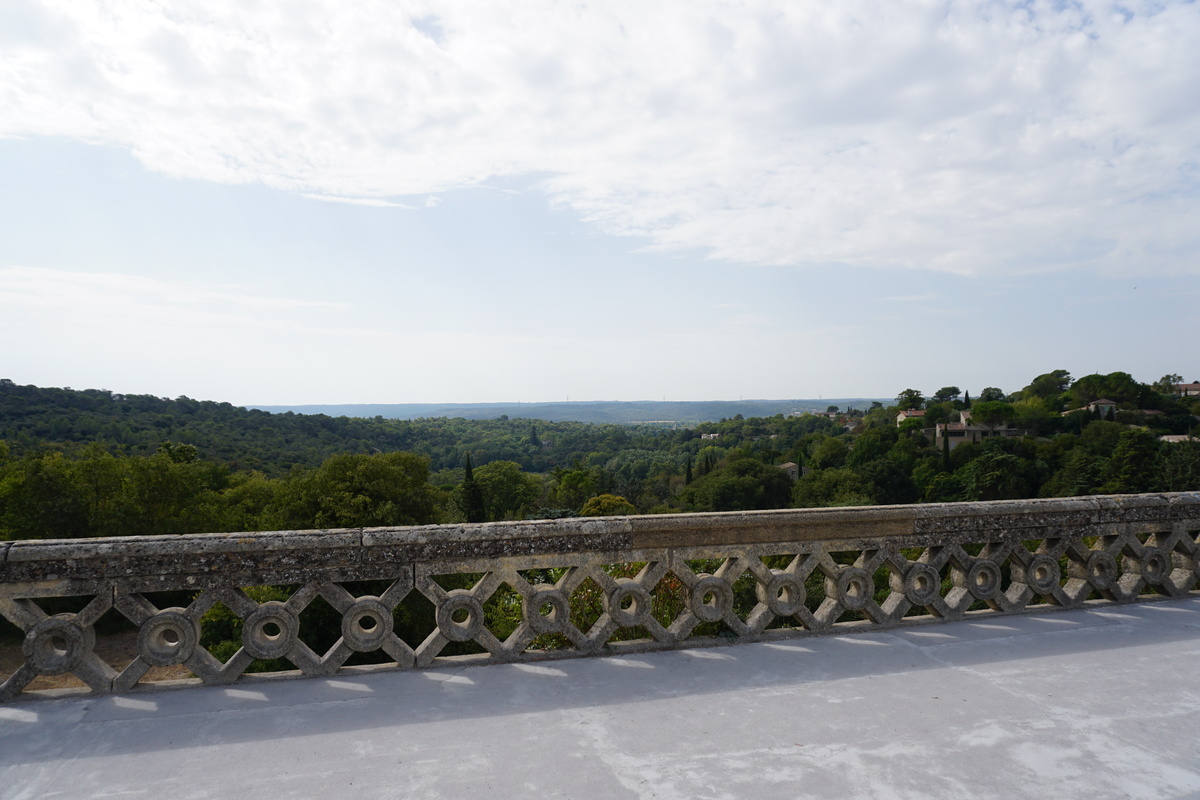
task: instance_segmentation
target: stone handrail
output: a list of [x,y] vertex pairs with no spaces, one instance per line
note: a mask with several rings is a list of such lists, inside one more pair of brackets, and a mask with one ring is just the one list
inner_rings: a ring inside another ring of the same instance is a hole
[[[1017,501],[568,519],[484,524],[70,540],[0,541],[0,614],[24,631],[24,664],[0,683],[0,700],[14,699],[39,675],[74,674],[95,692],[130,691],[156,666],[182,665],[207,685],[237,681],[256,660],[284,659],[307,676],[338,674],[357,653],[384,655],[391,667],[410,668],[457,662],[507,662],[757,641],[913,625],[973,616],[1186,596],[1196,592],[1200,551],[1200,492]],[[95,654],[95,623],[112,612],[138,626],[138,656],[118,670]],[[219,602],[241,620],[241,647],[223,663],[202,645],[202,617]],[[321,653],[304,641],[300,614],[319,597],[341,617],[341,637]],[[430,629],[406,640],[396,630],[398,608],[424,602]],[[255,601],[245,589],[263,585],[290,585],[288,600]],[[51,614],[43,607],[49,598],[74,598],[79,611]],[[159,609],[152,595],[164,591],[190,602]],[[358,581],[378,581],[379,594],[362,594]]]

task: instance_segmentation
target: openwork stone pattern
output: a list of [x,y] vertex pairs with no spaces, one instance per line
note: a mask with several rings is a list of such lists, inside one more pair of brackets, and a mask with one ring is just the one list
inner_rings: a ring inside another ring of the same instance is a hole
[[[152,667],[182,665],[206,685],[234,683],[255,660],[284,659],[306,676],[334,676],[355,653],[383,652],[391,668],[416,668],[455,662],[507,662],[757,641],[935,623],[944,620],[1186,596],[1197,592],[1200,551],[1200,492],[1025,501],[560,520],[479,525],[0,543],[0,614],[24,631],[24,664],[11,675],[0,675],[0,700],[13,700],[39,675],[74,674],[96,693],[134,689]],[[119,671],[95,655],[96,623],[105,614],[121,614],[138,627],[138,657]],[[201,645],[204,615],[219,602],[242,621],[241,647],[223,662]],[[341,618],[340,638],[323,653],[302,640],[300,614],[319,597]],[[432,610],[431,630],[416,642],[397,634],[394,611],[417,598]],[[263,585],[296,586],[286,600],[255,601],[245,589]],[[169,590],[192,599],[187,606],[158,608],[148,595]],[[75,613],[47,613],[47,599],[75,597]],[[356,594],[353,583],[370,580],[388,587],[378,595]],[[507,607],[507,626],[492,618]]]

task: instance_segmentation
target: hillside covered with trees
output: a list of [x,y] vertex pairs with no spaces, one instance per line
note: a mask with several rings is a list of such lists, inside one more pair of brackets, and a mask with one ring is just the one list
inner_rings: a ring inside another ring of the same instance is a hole
[[824,401],[816,399],[714,401],[582,401],[554,403],[400,404],[295,405],[291,406],[253,405],[247,407],[275,413],[292,412],[296,414],[359,417],[377,417],[409,420],[436,417],[462,418],[470,420],[493,419],[503,416],[534,420],[600,423],[694,425],[737,415],[769,417],[779,413],[789,414],[798,410],[822,410],[829,404],[866,408],[875,398],[833,398]]
[[[1057,369],[1012,392],[986,387],[973,398],[951,385],[929,395],[905,388],[893,404],[793,416],[735,417],[685,428],[511,419],[473,420],[446,418],[399,420],[268,413],[215,402],[24,386],[0,380],[0,538],[9,539],[369,526],[623,513],[653,513],[973,500],[1200,489],[1200,440],[1164,441],[1200,435],[1200,398],[1180,395],[1177,374],[1146,385],[1121,372],[1075,378]],[[974,438],[950,440],[965,430]]]

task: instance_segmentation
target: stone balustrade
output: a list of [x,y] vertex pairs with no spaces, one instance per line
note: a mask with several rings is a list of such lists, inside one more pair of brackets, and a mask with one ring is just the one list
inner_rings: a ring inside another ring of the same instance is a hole
[[[153,667],[181,665],[206,685],[236,682],[255,662],[283,659],[305,676],[330,676],[346,670],[423,667],[452,663],[496,663],[770,640],[935,623],[940,620],[1189,596],[1197,591],[1200,542],[1200,492],[1017,501],[550,520],[488,524],[74,540],[0,542],[0,614],[23,631],[23,665],[0,682],[0,701],[16,698],[37,676],[72,673],[95,692],[123,692],[135,688]],[[116,614],[138,628],[136,659],[114,667],[95,653],[97,622]],[[221,661],[203,645],[203,623],[218,603],[240,621],[240,648]],[[341,636],[321,646],[305,637],[315,604],[324,604],[325,638]],[[247,588],[280,586],[282,599],[256,601]],[[65,601],[76,611],[53,613]]]

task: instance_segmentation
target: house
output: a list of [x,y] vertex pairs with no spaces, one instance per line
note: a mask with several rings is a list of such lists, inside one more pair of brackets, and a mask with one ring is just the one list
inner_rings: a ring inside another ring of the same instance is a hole
[[789,461],[777,466],[786,473],[791,479],[795,480],[800,477],[800,471],[797,464]]
[[1187,435],[1179,435],[1171,434],[1169,435],[1163,435],[1158,437],[1158,441],[1162,442],[1173,443],[1196,442],[1200,442],[1200,439]]
[[926,437],[932,432],[935,449],[942,450],[944,440],[948,442],[950,451],[962,444],[975,444],[986,438],[999,436],[1006,437],[1018,437],[1026,435],[1026,430],[1009,427],[998,427],[993,430],[983,426],[972,425],[960,422],[953,423],[939,423],[932,429],[925,429]]
[[701,433],[701,440],[714,440],[719,438],[721,434],[719,433]]
[[926,413],[924,409],[906,409],[901,411],[897,414],[896,423],[898,425],[902,424],[905,420],[915,418],[923,418]]
[[1193,381],[1195,382],[1184,384],[1174,384],[1173,389],[1176,395],[1182,397],[1200,397],[1200,381]]
[[1063,412],[1063,416],[1080,411],[1086,411],[1094,414],[1098,408],[1100,419],[1108,419],[1111,415],[1115,417],[1117,406],[1116,402],[1105,398],[1101,398],[1094,401],[1081,408],[1073,409]]

